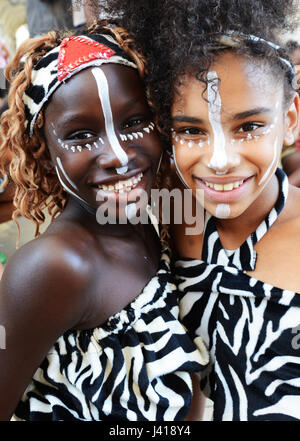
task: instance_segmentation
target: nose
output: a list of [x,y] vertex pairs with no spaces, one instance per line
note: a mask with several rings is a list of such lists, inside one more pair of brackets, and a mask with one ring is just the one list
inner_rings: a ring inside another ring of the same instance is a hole
[[128,163],[136,157],[136,153],[134,149],[129,149],[126,153],[126,160],[124,160],[124,154],[122,158],[111,146],[107,139],[105,140],[100,153],[97,158],[97,165],[101,168],[114,168],[120,170],[127,167]]
[[210,148],[208,156],[207,167],[213,170],[217,174],[224,174],[233,168],[240,164],[240,156],[237,149],[235,144],[236,144],[232,138],[228,139],[223,133],[223,136],[215,139]]

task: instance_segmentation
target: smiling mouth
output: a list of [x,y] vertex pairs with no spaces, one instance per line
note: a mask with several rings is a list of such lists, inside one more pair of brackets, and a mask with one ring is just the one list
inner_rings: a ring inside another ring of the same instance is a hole
[[234,189],[238,188],[244,183],[246,179],[244,179],[242,180],[224,184],[215,184],[210,182],[204,181],[205,185],[212,189],[216,191],[224,192],[225,191],[230,191]]
[[105,191],[109,191],[118,193],[122,193],[129,192],[137,186],[142,179],[143,177],[143,173],[141,172],[136,175],[126,180],[120,180],[116,182],[113,184],[106,184],[108,185],[102,184],[98,185],[97,188]]

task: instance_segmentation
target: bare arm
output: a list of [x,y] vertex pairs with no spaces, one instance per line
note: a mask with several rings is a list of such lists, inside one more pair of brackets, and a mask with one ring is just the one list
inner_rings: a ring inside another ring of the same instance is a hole
[[188,416],[186,417],[185,421],[201,421],[204,413],[205,406],[205,402],[206,398],[205,397],[202,393],[200,389],[199,380],[195,374],[191,374],[192,383],[193,391],[193,395],[191,405]]
[[66,250],[60,248],[55,241],[46,241],[42,239],[38,239],[21,248],[7,264],[0,285],[0,324],[6,333],[5,349],[0,349],[0,420],[5,421],[10,419],[23,393],[30,382],[34,373],[57,338],[67,330],[75,326],[80,320],[85,311],[84,293],[85,277],[76,267],[78,260],[74,263]]

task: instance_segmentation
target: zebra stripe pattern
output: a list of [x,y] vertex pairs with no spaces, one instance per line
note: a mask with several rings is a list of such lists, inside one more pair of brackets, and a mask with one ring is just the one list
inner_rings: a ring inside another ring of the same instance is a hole
[[202,371],[200,385],[205,394],[214,401],[214,420],[219,421],[278,420],[300,420],[300,346],[296,340],[296,330],[300,336],[300,295],[294,292],[280,289],[249,276],[244,271],[255,269],[256,255],[254,247],[275,221],[285,204],[288,192],[288,179],[279,168],[276,173],[280,186],[278,199],[274,207],[257,229],[232,255],[228,256],[222,247],[215,223],[215,218],[209,216],[204,234],[202,260],[184,259],[176,262],[176,269],[180,293],[180,315],[192,338],[201,335],[210,352],[210,362],[206,369]]
[[120,312],[111,317],[103,326],[88,330],[69,331],[58,339],[37,371],[19,403],[12,420],[39,421],[59,420],[114,421],[127,420],[134,421],[183,420],[186,416],[191,402],[192,390],[190,372],[199,372],[208,361],[208,355],[201,338],[196,338],[193,343],[178,320],[179,311],[177,291],[171,275],[169,250],[165,250],[162,256],[159,270],[136,299]]

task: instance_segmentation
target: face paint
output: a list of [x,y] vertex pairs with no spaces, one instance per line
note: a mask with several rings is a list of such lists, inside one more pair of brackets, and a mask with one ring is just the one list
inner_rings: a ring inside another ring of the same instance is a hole
[[214,137],[214,148],[212,157],[208,166],[214,169],[222,169],[226,167],[227,163],[227,157],[225,147],[225,137],[222,129],[221,120],[221,100],[220,95],[218,89],[218,78],[216,72],[212,71],[207,73],[208,85],[208,114],[210,123],[213,131]]
[[272,169],[276,161],[277,153],[278,137],[276,137],[273,148],[273,158],[271,163],[267,170],[261,179],[258,185],[262,185],[265,180],[266,180]]
[[[140,130],[139,132],[133,132],[130,134],[121,134],[119,135],[122,142],[130,140],[131,141],[134,139],[143,138],[144,136],[144,132],[143,134]],[[152,122],[150,122],[150,123],[147,127],[143,128],[143,131],[147,134],[154,130],[155,126],[156,125]]]
[[174,145],[172,145],[173,156],[174,162],[178,175],[180,178],[183,184],[184,184],[188,189],[189,187],[184,178],[178,166],[176,159],[176,153],[175,149],[176,150]]
[[128,157],[126,153],[122,148],[115,133],[112,112],[110,104],[109,95],[109,89],[107,80],[105,75],[103,71],[99,68],[93,68],[92,73],[95,79],[97,84],[100,101],[101,103],[105,121],[106,134],[111,147],[116,156],[122,165],[122,167],[116,168],[117,174],[123,174],[127,172]]
[[137,212],[137,208],[136,203],[130,203],[126,205],[125,209],[125,213],[128,220],[130,220],[136,217]]
[[68,176],[65,171],[61,162],[60,158],[58,157],[56,157],[56,161],[61,171],[65,178],[69,183],[75,190],[78,190],[77,186],[76,186]]
[[55,166],[56,173],[60,182],[60,183],[65,190],[70,194],[77,198],[83,202],[86,202],[81,198],[68,187],[63,181],[60,174],[59,170],[61,170],[62,173],[65,178],[75,190],[79,190],[78,189],[65,172],[65,171],[62,165],[61,161],[59,157],[56,157],[56,161],[59,167]]
[[229,217],[230,215],[230,206],[227,204],[218,204],[216,208],[216,217],[221,219],[225,219]]

